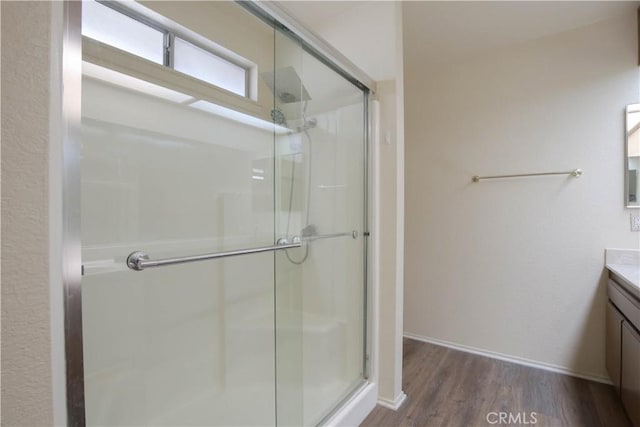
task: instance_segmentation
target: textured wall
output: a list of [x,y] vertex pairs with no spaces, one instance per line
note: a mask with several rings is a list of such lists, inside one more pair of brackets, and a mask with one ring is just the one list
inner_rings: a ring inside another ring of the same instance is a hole
[[[397,189],[397,177],[396,96],[396,80],[377,82],[377,96],[380,103],[380,144],[377,148],[379,152],[379,190],[380,206],[379,211],[380,243],[379,256],[380,260],[379,271],[379,281],[380,285],[379,294],[379,331],[379,398],[390,402],[394,402],[399,392],[399,379],[395,378],[395,367],[402,355],[398,352],[395,344],[396,334],[396,257],[397,249],[395,244],[397,227],[396,218],[396,206],[395,201]],[[388,145],[386,142],[387,132],[390,139]]]
[[[331,44],[339,50],[372,78],[378,81],[391,80],[397,76],[397,67],[394,61],[396,46],[395,34],[397,29],[397,24],[395,19],[396,5],[394,1],[358,1],[351,7],[325,21],[317,22],[309,22],[310,26]],[[297,2],[304,8],[308,7],[309,1]],[[284,2],[284,7],[291,7],[288,2]]]
[[[405,333],[544,363],[586,375],[606,378],[604,362],[604,313],[606,297],[603,254],[606,247],[639,248],[639,235],[629,231],[629,210],[624,209],[623,192],[624,107],[638,100],[637,33],[635,16],[625,15],[585,27],[494,50],[456,62],[430,67],[426,58],[412,58],[414,65],[405,68],[406,158]],[[471,182],[472,176],[574,169],[583,168],[582,178],[550,177]],[[419,48],[405,39],[405,58]],[[412,13],[412,4],[406,5],[404,15]]]
[[51,5],[47,2],[3,2],[1,4],[2,52],[1,56],[2,104],[2,271],[2,354],[1,358],[2,400],[2,425],[48,425],[52,423],[52,400],[49,315],[48,236],[48,179],[49,95],[50,23]]

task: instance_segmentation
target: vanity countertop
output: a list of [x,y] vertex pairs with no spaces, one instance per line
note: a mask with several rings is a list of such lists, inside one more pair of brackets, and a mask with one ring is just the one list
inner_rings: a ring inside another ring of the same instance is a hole
[[631,250],[607,249],[605,253],[605,264],[607,269],[614,274],[621,284],[631,293],[640,300],[640,250]]

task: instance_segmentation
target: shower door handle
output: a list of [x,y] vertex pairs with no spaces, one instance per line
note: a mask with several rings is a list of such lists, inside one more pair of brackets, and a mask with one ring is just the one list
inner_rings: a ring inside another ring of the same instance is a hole
[[243,255],[283,250],[301,247],[302,243],[299,241],[292,243],[285,243],[280,240],[278,244],[270,246],[213,253],[204,254],[181,257],[152,260],[145,252],[139,251],[134,251],[127,257],[126,262],[129,269],[136,271],[141,271],[145,269],[150,268],[208,260]]

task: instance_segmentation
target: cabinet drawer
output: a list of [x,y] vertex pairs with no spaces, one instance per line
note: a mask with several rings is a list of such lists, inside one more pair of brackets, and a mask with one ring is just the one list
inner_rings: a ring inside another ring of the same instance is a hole
[[622,403],[635,427],[640,427],[640,336],[626,320],[622,324],[621,381],[620,386]]
[[608,284],[608,297],[626,318],[633,324],[636,329],[640,329],[640,303],[619,285],[615,282],[609,279]]

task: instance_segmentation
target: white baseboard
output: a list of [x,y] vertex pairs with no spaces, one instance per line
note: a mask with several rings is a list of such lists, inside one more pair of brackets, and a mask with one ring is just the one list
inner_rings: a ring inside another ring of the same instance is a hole
[[394,410],[394,411],[399,409],[405,401],[407,397],[407,395],[403,392],[405,391],[401,391],[399,395],[392,401],[387,399],[378,399],[377,404],[386,408]]
[[606,384],[611,385],[612,383],[609,377],[598,375],[580,372],[560,366],[509,355],[450,342],[433,338],[426,337],[410,333],[405,332],[403,337],[442,346],[461,351],[513,363],[557,373],[568,375],[579,378]]
[[378,390],[377,384],[373,383],[367,383],[355,394],[329,419],[322,426],[331,427],[352,427],[359,426],[374,408],[376,405]]

